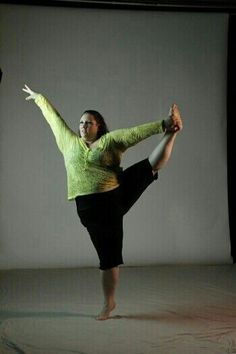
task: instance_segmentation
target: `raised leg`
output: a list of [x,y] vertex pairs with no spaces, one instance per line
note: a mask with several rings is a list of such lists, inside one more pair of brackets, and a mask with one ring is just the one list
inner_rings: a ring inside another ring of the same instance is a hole
[[114,309],[116,305],[115,300],[115,291],[118,283],[119,277],[119,267],[113,267],[113,268],[106,270],[102,270],[101,273],[102,286],[104,295],[104,305],[101,312],[100,313],[97,317],[96,319],[99,320],[105,320],[109,318],[110,312]]
[[160,142],[153,151],[148,158],[151,165],[153,169],[153,173],[154,173],[165,166],[164,165],[168,162],[169,158],[170,158],[174,143],[177,133],[168,133],[167,131],[163,137]]
[[179,110],[176,104],[173,104],[171,108],[169,119],[165,121],[166,123],[166,132],[159,144],[156,147],[150,155],[148,159],[153,169],[153,173],[164,167],[164,166],[168,161],[171,155],[172,150],[173,148],[174,142],[178,132],[183,129],[182,119],[181,119]]

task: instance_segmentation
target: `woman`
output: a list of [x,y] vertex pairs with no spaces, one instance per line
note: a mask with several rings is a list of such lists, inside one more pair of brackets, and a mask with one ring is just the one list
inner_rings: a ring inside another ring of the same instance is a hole
[[[182,129],[182,122],[178,108],[174,103],[170,109],[169,116],[166,120],[143,124],[136,127],[109,132],[102,116],[96,111],[89,110],[84,112],[80,119],[79,134],[74,133],[66,124],[55,109],[44,96],[31,90],[26,84],[24,90],[29,95],[26,100],[33,99],[39,107],[54,133],[58,147],[63,155],[67,173],[68,191],[68,200],[76,200],[77,212],[83,225],[87,228],[91,239],[99,257],[102,276],[102,284],[104,296],[104,305],[97,319],[106,320],[116,305],[115,300],[115,293],[119,276],[119,265],[123,264],[122,253],[123,229],[123,217],[144,191],[158,176],[158,170],[164,166],[169,159],[177,133]],[[123,171],[120,165],[121,158],[126,149],[151,136],[160,133],[164,133],[163,138],[148,158],[134,165]]]

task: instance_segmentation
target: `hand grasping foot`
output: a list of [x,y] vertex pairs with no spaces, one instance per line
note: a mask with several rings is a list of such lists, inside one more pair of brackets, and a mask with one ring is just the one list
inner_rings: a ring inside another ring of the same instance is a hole
[[170,109],[169,114],[169,118],[165,120],[166,132],[173,132],[171,133],[177,132],[183,129],[183,125],[178,106],[175,104],[173,104]]
[[183,129],[183,125],[178,106],[175,104],[173,104],[172,107],[172,114],[171,116],[173,124],[175,131],[179,131]]

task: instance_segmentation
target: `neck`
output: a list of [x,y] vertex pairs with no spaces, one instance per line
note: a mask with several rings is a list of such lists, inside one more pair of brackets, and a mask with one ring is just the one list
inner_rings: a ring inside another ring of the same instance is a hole
[[96,140],[97,139],[90,139],[92,140],[84,139],[83,139],[85,143],[89,146],[93,144]]

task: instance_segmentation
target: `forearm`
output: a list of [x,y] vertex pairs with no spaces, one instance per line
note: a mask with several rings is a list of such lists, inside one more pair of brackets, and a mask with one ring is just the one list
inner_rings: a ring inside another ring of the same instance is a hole
[[163,120],[149,123],[147,123],[134,127],[125,129],[120,129],[109,133],[110,135],[111,140],[116,144],[123,147],[125,149],[124,150],[132,146],[153,135],[162,133],[164,132],[163,127],[162,121]]
[[65,123],[59,114],[53,106],[48,100],[48,99],[41,94],[38,94],[35,100],[36,105],[39,107],[42,112],[43,115],[49,124],[52,128],[60,130],[61,126],[63,126]]
[[38,94],[35,100],[36,105],[41,109],[43,115],[50,126],[56,139],[58,146],[61,151],[63,151],[65,146],[68,142],[71,137],[76,134],[67,126],[67,125],[60,115],[50,102],[42,95]]

